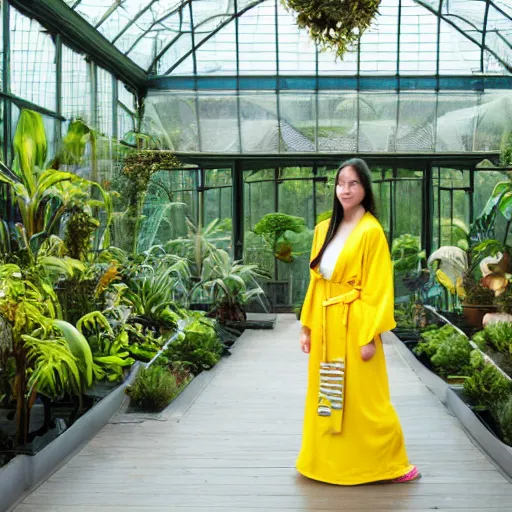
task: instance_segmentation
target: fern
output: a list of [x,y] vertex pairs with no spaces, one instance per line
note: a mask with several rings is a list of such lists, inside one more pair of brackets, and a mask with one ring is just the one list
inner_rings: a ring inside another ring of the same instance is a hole
[[155,366],[140,371],[137,376],[133,385],[129,388],[128,392],[131,398],[131,403],[136,407],[145,411],[152,412],[158,412],[168,405],[177,394],[179,389],[174,375],[168,370],[159,366]]

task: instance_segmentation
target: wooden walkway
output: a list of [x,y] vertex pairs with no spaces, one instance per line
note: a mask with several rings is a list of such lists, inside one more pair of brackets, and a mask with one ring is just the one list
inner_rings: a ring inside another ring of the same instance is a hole
[[300,352],[298,344],[299,324],[292,315],[280,315],[274,331],[246,331],[233,350],[233,355],[195,380],[178,400],[161,415],[147,418],[119,414],[78,454],[18,506],[16,512],[121,511],[125,512],[188,511],[200,512],[287,511],[399,511],[414,512],[436,510],[512,511],[512,486],[472,443],[458,422],[426,388],[395,350],[393,336],[387,336],[386,350],[393,400],[401,418],[410,457],[424,475],[422,480],[413,484],[340,487],[311,481],[297,474],[294,466],[300,440],[308,358]]

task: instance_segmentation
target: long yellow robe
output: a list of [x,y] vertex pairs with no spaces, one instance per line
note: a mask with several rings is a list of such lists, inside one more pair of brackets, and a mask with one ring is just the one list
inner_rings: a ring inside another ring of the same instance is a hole
[[[400,422],[390,400],[387,372],[380,334],[395,327],[392,271],[388,245],[382,227],[373,215],[367,211],[350,234],[338,258],[335,270],[330,280],[324,279],[317,269],[311,270],[310,283],[301,313],[301,323],[311,329],[311,349],[309,357],[308,384],[301,450],[297,462],[297,471],[310,478],[339,485],[353,485],[396,478],[413,469],[408,460]],[[320,384],[320,364],[325,358],[329,361],[343,360],[345,368],[342,410],[333,410],[330,416],[318,415]],[[329,221],[317,224],[312,247],[312,258],[318,254],[326,237]],[[360,347],[375,340],[376,353],[370,361],[364,362],[360,354]]]

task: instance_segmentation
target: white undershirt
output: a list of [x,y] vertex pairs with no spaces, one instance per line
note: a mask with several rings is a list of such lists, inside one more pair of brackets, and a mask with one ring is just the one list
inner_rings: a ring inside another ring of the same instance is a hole
[[319,267],[319,271],[323,276],[327,280],[331,279],[333,273],[340,254],[344,246],[346,239],[346,234],[342,233],[342,229],[338,229],[332,240],[326,248],[322,256]]

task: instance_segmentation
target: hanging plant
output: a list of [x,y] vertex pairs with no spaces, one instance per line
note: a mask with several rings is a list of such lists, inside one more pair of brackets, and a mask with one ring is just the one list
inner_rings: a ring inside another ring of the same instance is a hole
[[157,172],[161,170],[168,170],[179,168],[181,164],[171,151],[138,150],[133,150],[126,155],[122,172],[127,179],[127,187],[124,192],[128,201],[127,219],[131,225],[130,229],[134,255],[137,250],[142,209],[151,177]]
[[282,0],[285,7],[297,13],[297,23],[299,27],[307,29],[312,39],[323,50],[334,50],[339,57],[343,56],[350,46],[357,42],[361,36],[370,26],[373,20],[377,15],[381,0]]

